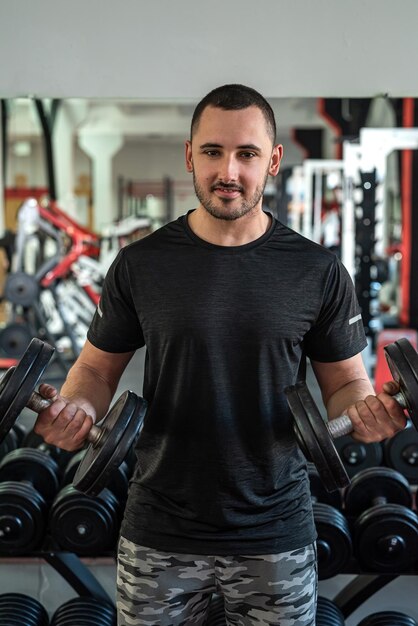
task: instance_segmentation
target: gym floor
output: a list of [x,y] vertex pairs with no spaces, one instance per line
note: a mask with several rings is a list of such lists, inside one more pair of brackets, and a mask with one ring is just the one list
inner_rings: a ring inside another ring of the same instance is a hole
[[[15,559],[0,559],[0,588],[2,593],[17,592],[28,594],[38,599],[51,614],[62,604],[76,594],[54,569],[40,559],[19,558]],[[363,617],[377,611],[386,610],[395,610],[403,612],[418,620],[418,604],[416,598],[418,583],[418,576],[403,576],[396,579],[377,593],[346,620],[346,626],[356,626]],[[83,560],[91,572],[113,600],[115,591],[116,565],[112,558],[89,558]],[[139,394],[142,394],[142,385],[145,350],[139,350],[133,358],[122,378],[115,397],[119,396],[124,390],[129,389]],[[319,594],[333,600],[355,577],[350,575],[338,575],[331,579],[319,582]],[[62,379],[62,370],[57,363],[51,363],[43,380],[60,386]],[[318,386],[310,367],[308,367],[308,385],[318,405],[323,407]],[[36,416],[26,408],[19,419],[29,430],[32,426]]]

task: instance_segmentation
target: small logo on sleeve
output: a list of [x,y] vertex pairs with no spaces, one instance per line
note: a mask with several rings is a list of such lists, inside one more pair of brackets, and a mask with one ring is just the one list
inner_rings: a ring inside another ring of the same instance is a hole
[[351,325],[361,320],[361,314],[359,314],[349,319],[349,325]]

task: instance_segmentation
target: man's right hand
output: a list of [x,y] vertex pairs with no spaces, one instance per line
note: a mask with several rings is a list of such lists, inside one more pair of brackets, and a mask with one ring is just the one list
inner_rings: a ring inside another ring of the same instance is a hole
[[45,383],[40,385],[39,392],[42,397],[51,401],[51,405],[39,413],[38,417],[34,426],[34,430],[38,435],[42,436],[45,442],[68,451],[74,451],[83,447],[89,432],[95,420],[94,410],[89,410],[89,414],[82,406],[84,401],[70,400],[60,395],[55,387]]

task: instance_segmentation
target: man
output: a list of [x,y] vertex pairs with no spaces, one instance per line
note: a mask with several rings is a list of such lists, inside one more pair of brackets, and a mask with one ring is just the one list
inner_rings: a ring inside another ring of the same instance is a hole
[[[142,240],[123,249],[109,271],[101,299],[84,348],[54,404],[39,416],[36,430],[48,441],[68,449],[80,448],[93,421],[104,416],[123,371],[137,348],[147,345],[144,391],[149,407],[137,446],[138,461],[121,530],[118,559],[118,608],[120,625],[152,624],[161,626],[203,624],[211,592],[223,593],[228,625],[284,624],[311,626],[315,623],[316,579],[315,534],[305,460],[296,444],[283,388],[304,376],[305,357],[310,356],[330,418],[347,411],[354,423],[356,438],[363,441],[381,440],[405,426],[403,411],[387,392],[375,397],[359,353],[366,345],[358,309],[349,277],[335,255],[295,233],[263,211],[262,198],[267,177],[277,175],[284,148],[276,143],[275,119],[270,106],[259,93],[242,85],[226,85],[211,92],[198,104],[192,120],[191,139],[186,142],[186,167],[193,176],[199,207]],[[44,385],[41,393],[52,398],[56,391]]]

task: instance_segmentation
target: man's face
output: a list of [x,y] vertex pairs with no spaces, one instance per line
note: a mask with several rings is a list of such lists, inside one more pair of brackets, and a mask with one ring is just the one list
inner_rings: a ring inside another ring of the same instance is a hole
[[204,110],[191,141],[186,142],[186,168],[192,172],[196,194],[202,206],[215,218],[226,220],[235,220],[253,211],[261,209],[263,191],[269,175],[275,176],[279,169],[283,146],[273,146],[268,133],[264,115],[258,107],[252,106],[245,109],[228,111],[210,106]]

